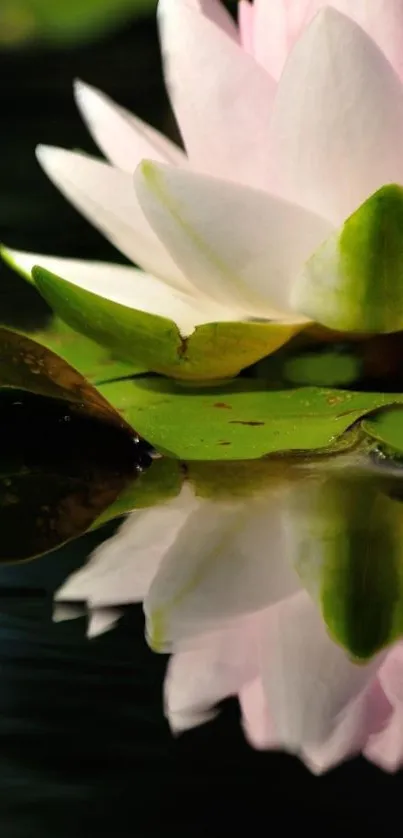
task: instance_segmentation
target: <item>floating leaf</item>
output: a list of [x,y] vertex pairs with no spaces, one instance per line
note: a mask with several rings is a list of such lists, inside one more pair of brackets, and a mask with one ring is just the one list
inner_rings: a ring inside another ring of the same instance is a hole
[[91,383],[95,385],[107,381],[119,379],[144,373],[148,370],[142,365],[135,365],[112,357],[107,350],[87,337],[75,331],[58,318],[54,317],[46,328],[29,332],[25,331],[21,333],[49,349],[76,369]]
[[0,387],[22,390],[43,396],[64,401],[69,408],[125,430],[132,432],[124,420],[104,398],[80,373],[61,358],[42,345],[19,333],[0,327]]
[[284,361],[284,376],[288,381],[298,385],[311,385],[331,387],[340,386],[346,386],[358,380],[362,371],[361,359],[351,352],[338,351],[334,349],[330,351],[314,351],[298,354]]
[[382,333],[403,330],[403,187],[396,185],[386,185],[369,198],[347,219],[342,228],[334,233],[310,258],[296,284],[293,301],[298,310],[329,328],[347,332]]
[[403,395],[355,392],[314,388],[267,390],[267,384],[258,380],[240,379],[219,388],[188,389],[170,380],[158,378],[144,378],[107,384],[100,387],[101,392],[122,414],[133,427],[161,452],[185,460],[247,460],[285,451],[311,451],[335,448],[344,432],[358,420],[375,409],[403,401]]
[[0,561],[21,561],[44,553],[86,532],[100,515],[111,506],[127,484],[134,481],[138,459],[132,439],[116,428],[70,412],[58,401],[19,394],[19,399],[1,396],[0,429],[3,441],[0,464]]
[[273,352],[303,328],[302,323],[282,322],[221,322],[204,324],[196,328],[190,337],[183,338],[174,322],[166,318],[129,308],[96,295],[60,278],[40,267],[33,267],[32,276],[41,294],[55,312],[74,329],[88,336],[117,355],[135,364],[141,364],[148,369],[174,378],[188,380],[218,380],[232,377],[261,358]]

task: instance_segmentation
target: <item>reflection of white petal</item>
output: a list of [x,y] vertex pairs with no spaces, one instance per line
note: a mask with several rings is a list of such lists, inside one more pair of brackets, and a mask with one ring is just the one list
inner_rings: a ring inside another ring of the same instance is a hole
[[5,252],[8,259],[20,272],[29,276],[34,266],[39,266],[83,289],[132,309],[170,319],[177,324],[182,336],[189,336],[197,326],[203,323],[237,319],[237,312],[208,300],[196,298],[174,289],[164,282],[133,267],[100,262],[91,262],[9,250]]
[[389,653],[379,673],[379,679],[388,699],[392,704],[393,712],[388,724],[379,732],[370,738],[364,753],[366,757],[386,771],[395,771],[402,767],[403,763],[403,643],[399,643]]
[[90,615],[88,624],[87,633],[88,638],[94,638],[108,631],[115,626],[122,614],[116,609],[104,609],[97,609]]
[[176,165],[186,165],[186,155],[170,140],[129,112],[115,103],[105,94],[93,87],[77,81],[75,85],[75,91],[77,103],[88,126],[96,142],[110,162],[119,168],[132,173],[144,157]]
[[63,603],[56,603],[53,610],[53,616],[52,618],[55,623],[59,622],[68,621],[74,619],[79,618],[85,615],[86,611],[85,607]]
[[158,10],[165,75],[170,96],[191,165],[201,171],[244,183],[260,186],[267,184],[270,115],[275,86],[268,74],[235,42],[209,19],[199,13],[184,0],[160,0]]
[[133,175],[87,155],[53,147],[39,146],[37,150],[38,161],[52,182],[59,188],[63,195],[127,257],[146,271],[165,280],[174,287],[189,290],[189,284],[182,275],[161,243],[151,229],[138,203],[133,184]]
[[255,677],[257,668],[256,621],[240,619],[230,628],[204,635],[196,648],[178,652],[169,661],[164,689],[165,699],[165,713],[174,732],[178,733],[208,721],[216,715],[215,706],[222,700],[239,692],[244,684]]
[[216,500],[201,502],[189,517],[165,558],[157,573],[145,602],[148,637],[151,645],[159,649],[175,651],[178,643],[212,630],[241,615],[254,613],[300,590],[300,581],[284,554],[280,514],[281,502],[269,493],[261,499],[229,503]]
[[266,611],[266,625],[262,634],[261,656],[262,676],[270,714],[276,736],[282,747],[303,757],[311,768],[319,772],[344,758],[361,747],[369,731],[363,728],[363,705],[359,706],[379,667],[382,656],[378,656],[367,664],[354,664],[347,656],[344,650],[336,645],[329,636],[319,613],[305,591]]
[[254,748],[259,750],[274,749],[278,747],[278,743],[276,739],[261,678],[260,676],[249,682],[240,690],[239,699],[242,715],[242,723],[244,732],[248,741]]
[[199,291],[224,304],[232,304],[242,308],[245,314],[272,318],[274,309],[283,313],[289,311],[291,287],[304,262],[333,230],[329,222],[302,208],[260,191],[181,169],[144,162],[135,173],[135,186],[140,203],[149,222],[181,269]]
[[194,495],[186,485],[179,496],[173,500],[155,507],[134,512],[126,520],[115,535],[97,548],[86,566],[71,576],[57,592],[56,600],[72,601],[77,600],[86,601],[91,608],[96,608],[142,601],[146,594],[161,562],[196,503]]
[[403,88],[393,70],[377,47],[358,25],[327,6],[317,16],[298,41],[288,60],[279,84],[273,110],[269,156],[272,163],[271,188],[289,200],[301,204],[339,224],[380,187],[389,183],[403,183]]

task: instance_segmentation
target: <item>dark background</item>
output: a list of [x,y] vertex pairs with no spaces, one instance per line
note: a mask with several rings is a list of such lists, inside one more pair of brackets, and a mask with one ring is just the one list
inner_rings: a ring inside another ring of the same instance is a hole
[[[126,836],[200,835],[268,834],[292,830],[327,835],[332,826],[344,833],[386,831],[397,813],[398,820],[403,785],[401,775],[390,777],[359,759],[320,778],[313,777],[293,757],[254,753],[243,741],[235,702],[228,702],[217,721],[173,741],[162,715],[161,691],[166,660],[150,652],[144,642],[141,608],[130,608],[115,631],[88,643],[83,620],[53,626],[51,619],[52,593],[69,573],[81,564],[96,541],[94,535],[31,564],[0,569],[0,834],[3,838]],[[143,118],[172,134],[174,126],[163,87],[155,24],[145,20],[103,42],[74,50],[12,52],[0,54],[0,240],[12,247],[69,256],[118,260],[117,252],[69,206],[46,179],[35,160],[34,149],[37,142],[96,151],[74,107],[71,84],[74,76],[96,85]],[[0,265],[1,320],[30,326],[46,320],[46,306],[22,280]]]

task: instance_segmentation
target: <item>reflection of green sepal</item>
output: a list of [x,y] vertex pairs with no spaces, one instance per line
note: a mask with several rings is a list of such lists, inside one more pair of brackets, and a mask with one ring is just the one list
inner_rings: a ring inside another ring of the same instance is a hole
[[304,584],[319,603],[327,627],[334,640],[345,648],[351,656],[358,660],[366,660],[396,640],[403,633],[403,508],[384,493],[382,483],[375,475],[359,476],[349,473],[348,477],[334,476],[307,484],[291,510],[291,519],[299,522],[296,568]]
[[345,222],[341,229],[332,234],[307,262],[295,286],[293,303],[306,315],[329,328],[341,331],[368,333],[388,333],[403,329],[403,187],[396,185],[386,185],[365,201]]

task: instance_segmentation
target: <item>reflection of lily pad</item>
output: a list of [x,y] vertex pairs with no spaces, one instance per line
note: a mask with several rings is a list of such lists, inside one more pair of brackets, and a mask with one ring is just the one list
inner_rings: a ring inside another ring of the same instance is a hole
[[105,384],[99,388],[101,392],[122,414],[133,427],[161,452],[185,460],[218,460],[255,459],[268,454],[290,451],[311,451],[334,448],[346,430],[368,413],[386,405],[403,402],[403,395],[355,392],[314,388],[302,388],[273,391],[266,389],[266,384],[257,380],[240,379],[220,388],[187,389],[166,379],[143,378]]
[[93,386],[75,369],[47,348],[23,335],[4,328],[0,328],[0,388],[24,390],[35,394],[64,401],[70,408],[126,430],[130,430],[124,420]]
[[403,455],[403,408],[396,407],[391,408],[386,411],[381,411],[373,416],[367,417],[363,424],[363,428],[368,435],[380,444],[385,453],[401,456]]
[[171,499],[178,495],[185,478],[185,474],[180,464],[177,460],[161,458],[154,461],[147,470],[133,478],[118,496],[116,500],[95,522],[93,528],[97,528],[136,509],[147,508]]
[[223,322],[203,324],[197,327],[190,337],[183,338],[174,322],[166,318],[129,308],[82,289],[39,267],[34,267],[32,275],[39,290],[52,309],[73,328],[89,337],[129,362],[142,365],[155,372],[185,380],[216,380],[235,376],[239,371],[276,350],[303,328],[302,323],[274,322]]
[[72,413],[61,403],[19,393],[18,398],[2,395],[0,405],[0,429],[3,442],[0,461],[0,561],[19,561],[39,555],[83,534],[102,513],[111,506],[126,484],[134,479],[137,459],[131,438],[112,427]]

